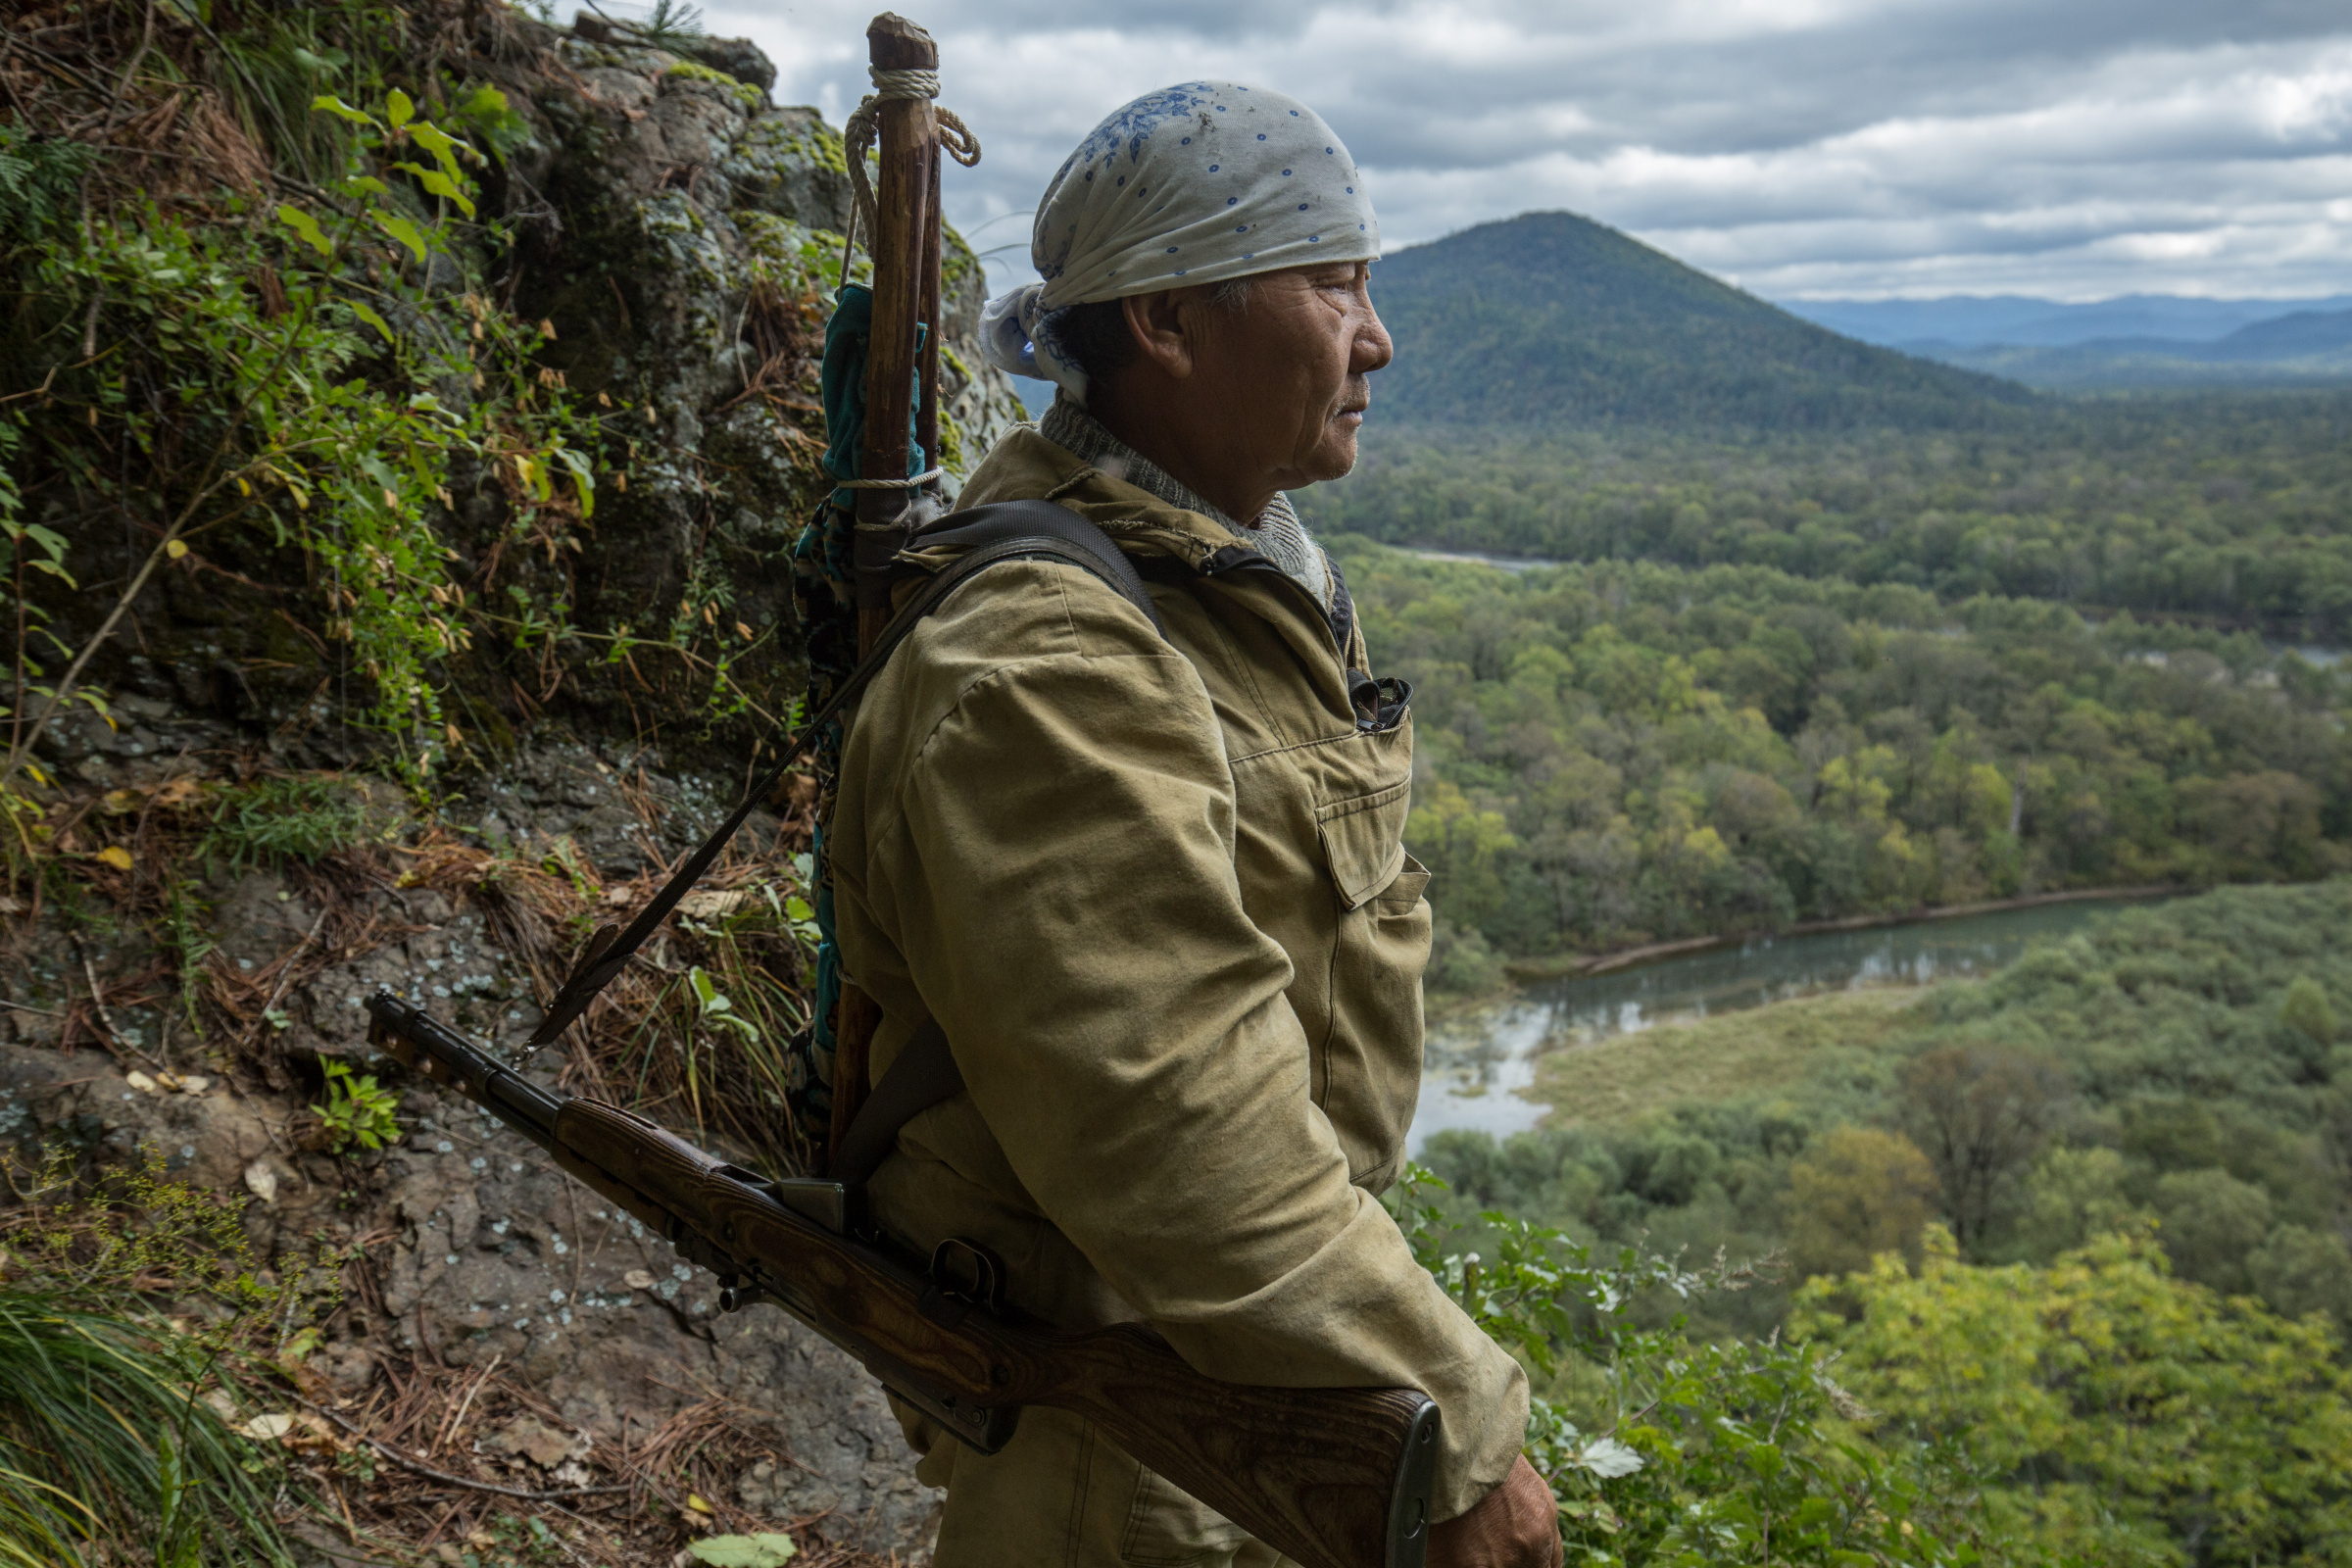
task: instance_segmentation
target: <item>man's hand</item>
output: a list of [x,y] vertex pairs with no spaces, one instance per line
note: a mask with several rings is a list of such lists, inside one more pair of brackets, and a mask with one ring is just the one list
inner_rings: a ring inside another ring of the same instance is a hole
[[1427,1560],[1428,1568],[1561,1568],[1563,1554],[1555,1501],[1548,1487],[1522,1455],[1502,1484],[1468,1512],[1432,1527]]

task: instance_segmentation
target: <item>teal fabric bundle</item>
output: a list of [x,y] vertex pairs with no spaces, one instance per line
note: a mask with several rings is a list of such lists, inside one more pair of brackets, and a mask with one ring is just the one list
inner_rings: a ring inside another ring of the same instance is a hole
[[[853,545],[856,490],[836,488],[804,528],[793,553],[795,604],[803,626],[808,686],[795,718],[817,710],[857,664],[858,641]],[[835,1038],[833,1025],[841,993],[841,973],[835,936],[832,891],[821,823],[828,818],[842,734],[836,720],[812,749],[820,795],[811,882],[818,940],[811,1024],[790,1043],[786,1096],[804,1135],[821,1151],[830,1131]],[[823,466],[839,480],[858,479],[865,417],[865,385],[874,302],[870,288],[850,282],[840,289],[826,330],[820,384],[828,440]],[[910,421],[908,475],[922,471],[924,454],[913,439]]]

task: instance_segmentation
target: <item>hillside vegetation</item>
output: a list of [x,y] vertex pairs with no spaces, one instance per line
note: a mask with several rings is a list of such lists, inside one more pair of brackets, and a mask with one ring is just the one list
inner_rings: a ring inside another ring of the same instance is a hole
[[1364,462],[1348,480],[1303,493],[1323,524],[1393,543],[1564,561],[1647,560],[1684,565],[1763,564],[1797,575],[1911,585],[1949,599],[1995,594],[2268,628],[2278,636],[2341,642],[2352,626],[2352,394],[2311,393],[2076,404],[2050,410],[2026,426],[1965,434],[1874,433],[1739,441],[1704,429],[1425,437],[1380,427],[1379,378]]
[[1396,364],[1374,383],[1378,418],[1454,428],[1568,429],[1603,425],[1738,428],[1763,431],[2012,427],[2035,398],[2017,384],[1926,362],[1838,335],[1698,272],[1634,239],[1574,214],[1532,213],[1390,254],[1375,269],[1373,297],[1396,344]]
[[1555,1107],[1548,1128],[1499,1143],[1484,1134],[1439,1133],[1423,1156],[1455,1190],[1447,1204],[1468,1248],[1498,1245],[1471,1213],[1557,1226],[1603,1252],[1635,1243],[1694,1258],[1783,1256],[1786,1274],[1697,1300],[1698,1322],[1712,1335],[1782,1330],[1842,1349],[1836,1377],[1861,1400],[1881,1441],[1949,1445],[2003,1537],[1986,1560],[2189,1563],[2336,1562],[2347,1547],[2345,1462],[2352,1445],[2339,1347],[2352,1317],[2352,961],[2338,937],[2352,919],[2352,881],[2224,891],[2114,915],[2082,935],[2042,943],[1998,976],[1917,992],[1839,994],[1624,1037],[1548,1060],[1537,1091]]
[[[360,1000],[386,984],[500,1050],[514,1047],[591,929],[637,906],[734,796],[803,682],[790,548],[825,492],[816,366],[851,201],[840,137],[812,110],[771,105],[772,61],[668,6],[661,33],[587,23],[562,33],[526,12],[473,0],[332,0],[307,6],[36,0],[11,7],[0,55],[0,583],[16,640],[0,695],[0,945],[8,969],[0,1054],[0,1563],[99,1567],[446,1559],[485,1568],[670,1561],[696,1535],[760,1534],[826,1565],[909,1558],[928,1544],[929,1507],[860,1369],[769,1312],[717,1321],[714,1287],[506,1133],[374,1053]],[[774,796],[649,952],[534,1078],[631,1106],[744,1161],[786,1171],[808,1156],[790,1102],[815,936],[806,888],[812,778]],[[959,471],[1011,412],[1001,376],[968,373],[977,269],[949,237],[942,458]],[[204,1283],[304,1280],[300,1300]],[[173,1201],[220,1224],[167,1230]]]
[[2352,864],[2352,754],[2342,677],[2253,641],[2114,619],[2094,629],[2062,606],[1986,596],[1948,606],[1920,589],[1794,577],[1769,568],[1615,563],[1513,573],[1342,541],[1337,548],[1381,664],[1413,680],[1424,777],[1407,829],[1408,846],[1432,870],[1442,932],[1436,985],[1475,990],[1495,956],[1600,951],[1643,942],[2071,888],[2308,878]]

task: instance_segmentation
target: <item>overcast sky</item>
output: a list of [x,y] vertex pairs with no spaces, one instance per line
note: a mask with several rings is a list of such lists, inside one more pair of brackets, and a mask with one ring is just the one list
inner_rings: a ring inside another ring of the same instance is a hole
[[[1205,75],[1270,84],[1313,103],[1345,137],[1369,176],[1390,249],[1529,210],[1563,208],[1593,217],[1771,299],[2015,293],[2082,301],[2133,292],[2285,298],[2352,291],[2352,5],[2342,0],[910,0],[943,50],[944,102],[959,111],[985,142],[981,168],[949,171],[948,214],[992,259],[998,280],[1026,275],[1026,211],[1083,132],[1129,96]],[[778,63],[777,101],[816,103],[836,124],[865,89],[863,28],[876,0],[707,4],[710,31],[754,37]]]

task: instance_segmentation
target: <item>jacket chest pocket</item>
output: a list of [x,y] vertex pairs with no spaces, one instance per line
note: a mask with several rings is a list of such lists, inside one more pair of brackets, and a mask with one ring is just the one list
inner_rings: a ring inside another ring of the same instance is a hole
[[1353,910],[1391,886],[1404,869],[1405,858],[1401,836],[1410,802],[1410,776],[1372,793],[1332,803],[1316,808],[1317,831],[1343,910]]
[[1430,875],[1402,849],[1401,834],[1410,805],[1409,774],[1383,788],[1319,808],[1316,822],[1339,906],[1328,981],[1330,1024],[1321,1055],[1322,1103],[1348,1160],[1352,1179],[1376,1192],[1392,1180],[1417,1100],[1422,1062],[1421,978],[1430,951],[1432,915],[1422,896]]

